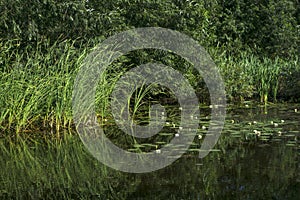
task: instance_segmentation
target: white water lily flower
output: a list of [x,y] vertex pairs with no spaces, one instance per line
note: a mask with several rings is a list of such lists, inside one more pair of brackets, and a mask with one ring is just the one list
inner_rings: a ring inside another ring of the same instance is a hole
[[257,136],[261,136],[261,131],[254,130],[254,132]]

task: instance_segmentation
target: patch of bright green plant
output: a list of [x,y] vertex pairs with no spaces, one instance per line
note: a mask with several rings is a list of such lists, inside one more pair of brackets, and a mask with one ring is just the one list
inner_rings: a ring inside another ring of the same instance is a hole
[[[81,64],[87,54],[91,51],[89,47],[96,43],[96,40],[80,46],[75,41],[67,40],[63,42],[57,42],[52,45],[48,42],[39,42],[34,47],[28,46],[23,47],[19,40],[0,41],[1,56],[0,61],[0,69],[1,73],[0,82],[0,104],[1,108],[0,117],[0,130],[12,130],[18,133],[30,129],[50,128],[59,133],[62,128],[72,128],[73,123],[71,102],[74,81]],[[229,101],[243,101],[247,99],[257,99],[266,104],[270,99],[277,100],[278,91],[284,91],[284,87],[291,85],[289,77],[299,73],[299,59],[296,57],[287,61],[279,58],[272,59],[264,57],[260,58],[246,51],[237,56],[231,56],[225,51],[210,49],[210,54],[219,68],[224,80]],[[97,115],[103,117],[108,114],[111,93],[117,80],[128,70],[137,65],[153,61],[170,66],[180,71],[193,87],[202,103],[210,97],[201,74],[195,72],[190,64],[183,59],[173,54],[159,51],[145,51],[123,56],[112,64],[108,70],[100,76],[95,99]],[[163,88],[157,88],[149,90],[153,95],[158,94],[173,98],[172,94]],[[138,108],[140,103],[146,103],[142,100],[144,96],[152,97],[143,93],[136,100],[134,107]],[[184,86],[180,90],[185,91]]]

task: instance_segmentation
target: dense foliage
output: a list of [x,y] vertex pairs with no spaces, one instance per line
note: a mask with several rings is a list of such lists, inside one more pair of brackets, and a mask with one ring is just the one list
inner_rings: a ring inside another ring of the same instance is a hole
[[300,9],[299,0],[256,0],[252,1],[244,0],[216,0],[212,1],[192,0],[168,0],[164,1],[148,0],[144,1],[138,0],[105,0],[101,1],[95,0],[26,0],[0,0],[0,7],[0,38],[5,40],[20,39],[25,46],[48,38],[53,42],[58,40],[73,39],[88,40],[97,37],[106,37],[120,31],[134,27],[157,26],[169,28],[183,32],[193,37],[206,46],[224,46],[231,51],[237,51],[249,48],[256,52],[271,55],[292,56],[299,53],[300,15]]
[[[222,150],[217,154],[211,154],[205,159],[188,162],[192,157],[188,156],[165,170],[133,176],[112,170],[100,164],[86,150],[78,137],[71,137],[65,130],[73,130],[72,97],[74,81],[82,62],[94,46],[108,37],[125,30],[140,27],[164,27],[184,33],[196,40],[209,52],[219,69],[225,83],[228,102],[244,102],[248,100],[260,101],[266,105],[271,101],[300,101],[300,4],[299,0],[0,0],[0,155],[3,160],[0,164],[0,199],[131,199],[136,196],[147,197],[155,195],[160,199],[197,198],[205,199],[236,198],[271,199],[296,198],[299,184],[292,185],[298,169],[296,164],[297,122],[288,114],[276,129],[277,114],[272,126],[252,119],[266,120],[270,119],[255,112],[267,114],[267,106],[262,109],[247,103],[246,120],[231,112],[227,115],[233,120],[224,129],[223,138],[214,150]],[[138,152],[157,149],[173,136],[173,132],[165,133],[165,129],[180,130],[178,126],[180,109],[177,101],[168,88],[156,87],[149,89],[152,93],[140,92],[145,88],[140,88],[131,96],[129,108],[134,108],[132,114],[134,120],[143,124],[148,123],[150,105],[140,100],[146,97],[164,105],[171,102],[176,109],[166,108],[168,120],[164,128],[157,137],[151,137],[147,143],[125,134],[118,129],[109,110],[109,98],[114,85],[122,74],[134,66],[154,61],[167,65],[181,72],[194,88],[200,103],[209,104],[209,94],[203,79],[186,60],[172,53],[150,49],[130,52],[117,60],[101,75],[95,97],[97,117],[99,124],[103,125],[106,135],[113,141]],[[194,140],[190,155],[196,153],[210,121],[208,111],[199,120],[203,126],[197,132],[198,137]],[[210,105],[202,105],[202,111],[210,110]],[[284,120],[288,118],[287,129],[282,128]],[[300,110],[295,107],[292,111],[297,116]],[[252,142],[263,143],[255,149]],[[276,113],[286,113],[290,111],[280,109]],[[288,141],[281,144],[279,140]],[[274,148],[267,143],[275,144]],[[183,188],[175,188],[180,184]],[[161,98],[167,101],[162,103]]]
[[[54,0],[0,0],[0,94],[0,107],[4,110],[0,114],[0,128],[5,129],[14,127],[18,132],[24,128],[28,129],[43,121],[52,127],[70,127],[72,123],[71,98],[74,79],[84,57],[90,52],[91,48],[106,38],[119,32],[137,27],[163,27],[179,31],[193,38],[206,48],[219,68],[224,79],[228,101],[243,101],[248,98],[264,102],[281,100],[288,101],[299,101],[300,73],[299,57],[300,51],[300,5],[299,0],[216,0],[212,1],[194,0],[167,0],[163,1],[149,0]],[[192,70],[192,66],[183,59],[171,53],[152,50],[133,51],[114,63],[110,71],[102,77],[96,99],[97,103],[107,106],[107,99],[117,78],[127,69],[153,60],[180,70],[191,83],[199,97],[201,103],[209,103],[209,94],[201,75]],[[153,92],[169,97],[163,89]]]

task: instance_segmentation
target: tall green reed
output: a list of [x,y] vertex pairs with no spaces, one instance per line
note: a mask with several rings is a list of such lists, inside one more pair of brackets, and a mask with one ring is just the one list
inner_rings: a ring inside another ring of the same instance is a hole
[[[83,44],[80,46],[74,41],[55,42],[52,46],[49,41],[38,42],[35,46],[27,46],[16,40],[9,41],[0,41],[0,69],[1,73],[0,80],[0,104],[1,108],[0,117],[0,129],[5,130],[13,130],[17,132],[28,129],[50,128],[58,132],[63,128],[72,128],[72,110],[71,105],[73,84],[77,73],[84,58],[89,52],[89,46],[93,46],[93,40],[88,44]],[[300,67],[298,59],[288,61],[278,58],[273,59],[269,58],[255,56],[250,52],[241,52],[240,55],[231,55],[227,52],[219,49],[209,49],[209,51],[220,70],[225,82],[227,95],[230,101],[242,101],[245,99],[257,99],[266,104],[269,100],[271,96],[275,102],[276,100],[283,70],[288,77],[290,72]],[[103,119],[108,113],[110,95],[117,81],[130,66],[126,67],[122,63],[132,64],[132,58],[124,56],[119,60],[114,62],[112,67],[100,77],[95,99],[96,105],[96,111]],[[186,76],[194,87],[203,87],[202,80],[199,86],[199,75],[193,74],[193,70],[187,70]],[[166,59],[170,57],[170,60],[162,60],[174,67],[179,59],[173,56],[165,56]],[[136,104],[139,104],[140,100],[144,95],[136,96]],[[209,96],[206,92],[204,95]]]
[[283,68],[283,61],[279,59],[281,58],[276,58],[272,60],[268,58],[259,59],[259,58],[254,56],[247,57],[243,58],[247,64],[244,67],[245,71],[249,74],[250,74],[252,78],[253,84],[255,87],[260,98],[261,103],[263,103],[266,105],[269,99],[270,95],[274,96],[273,97],[273,101],[276,102],[277,100],[277,94],[278,90],[279,80],[280,73]]
[[37,45],[37,49],[33,49],[26,48],[21,50],[13,46],[14,42],[7,42],[0,46],[7,52],[11,49],[14,59],[5,54],[7,61],[2,63],[2,76],[0,77],[1,93],[0,104],[3,111],[0,116],[0,124],[3,129],[15,129],[17,133],[33,124],[40,126],[45,125],[58,130],[62,127],[70,127],[72,119],[71,106],[71,100],[72,86],[75,75],[76,69],[78,69],[80,63],[87,51],[74,48],[74,42],[66,41],[62,44],[55,44],[46,49],[42,49],[41,45]]
[[227,51],[214,50],[210,50],[210,52],[220,70],[225,82],[226,90],[229,100],[234,100],[243,101],[245,98],[254,100],[259,99],[260,102],[266,105],[272,97],[273,102],[276,102],[280,85],[284,85],[283,81],[287,81],[282,78],[284,74],[290,74],[299,68],[299,60],[297,56],[289,60],[285,60],[279,57],[271,58],[255,55],[249,51],[242,52],[238,55],[231,55]]

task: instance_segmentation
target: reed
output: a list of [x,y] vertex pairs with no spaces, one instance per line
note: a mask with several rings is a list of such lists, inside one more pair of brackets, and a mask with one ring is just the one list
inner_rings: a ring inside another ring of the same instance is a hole
[[[86,51],[80,51],[75,49],[72,42],[66,41],[64,46],[55,45],[48,48],[46,53],[42,53],[42,47],[38,46],[34,51],[28,48],[20,50],[17,48],[11,52],[14,56],[14,59],[7,55],[7,61],[3,62],[2,67],[2,75],[0,79],[1,89],[1,98],[0,104],[4,112],[1,112],[0,121],[2,129],[15,129],[18,133],[32,125],[39,123],[55,128],[59,131],[59,127],[66,127],[70,126],[72,120],[71,111],[71,101],[70,97],[72,92],[72,86],[74,78],[74,73]],[[0,46],[6,50],[6,52],[13,48],[14,42],[6,42]]]
[[[73,84],[78,71],[83,60],[90,51],[89,47],[94,45],[97,41],[91,41],[87,44],[78,45],[76,41],[69,40],[62,42],[55,42],[52,46],[49,41],[38,42],[35,47],[29,46],[24,46],[19,40],[11,40],[9,41],[0,41],[0,70],[1,74],[0,79],[0,105],[1,109],[0,116],[0,129],[13,131],[20,133],[25,130],[33,129],[49,128],[58,133],[63,129],[71,129],[73,124],[71,103]],[[288,77],[290,73],[299,70],[299,59],[295,55],[295,59],[285,60],[278,58],[263,58],[256,56],[250,52],[243,52],[238,55],[230,55],[230,53],[224,50],[213,48],[208,51],[219,68],[225,82],[227,96],[230,101],[242,101],[246,99],[258,99],[265,104],[269,101],[270,96],[276,101],[279,88],[282,80],[281,76],[287,76],[284,80],[288,81]],[[131,63],[131,59],[125,57],[113,63],[112,67],[100,77],[95,100],[97,114],[103,118],[109,114],[110,96],[115,84],[125,71],[137,63]],[[200,74],[194,74],[195,71],[189,69],[182,72],[189,81],[196,91],[206,91],[198,88],[206,86]],[[161,63],[171,63],[170,65],[174,67],[180,60],[180,66],[188,64],[173,55],[168,58],[172,60],[166,60],[168,56],[165,55]],[[141,93],[136,93],[134,114],[142,101],[141,100],[149,90],[148,89]],[[121,62],[125,60],[130,65],[124,68]],[[142,58],[136,60],[147,60],[143,57],[149,54],[141,54]],[[209,100],[209,93],[202,93]],[[159,92],[165,93],[163,89]]]
[[299,59],[296,55],[293,59],[285,60],[278,57],[272,58],[256,56],[250,52],[242,52],[238,55],[232,56],[225,51],[221,52],[215,51],[211,51],[212,55],[224,78],[227,94],[230,100],[235,100],[242,101],[245,99],[250,99],[257,100],[266,105],[272,96],[273,102],[277,102],[277,96],[280,85],[285,85],[282,81],[286,81],[288,79],[283,80],[283,76],[287,77],[294,72],[299,70]]

